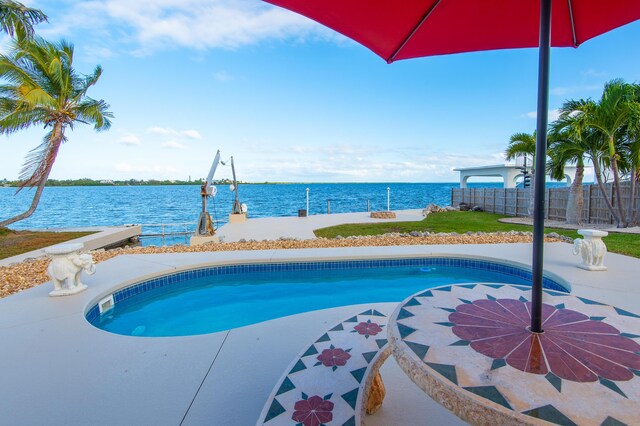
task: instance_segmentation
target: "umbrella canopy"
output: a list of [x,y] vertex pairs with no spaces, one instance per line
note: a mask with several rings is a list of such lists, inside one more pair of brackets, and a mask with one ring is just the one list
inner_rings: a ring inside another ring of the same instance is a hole
[[[265,0],[268,2],[302,14],[362,44],[390,63],[396,60],[473,51],[534,47],[539,47],[540,17],[540,0],[411,0],[407,1],[377,0]],[[551,47],[576,47],[592,38],[640,18],[640,2],[636,0],[556,0],[552,6]]]
[[546,146],[547,142],[549,69],[550,46],[575,47],[592,38],[640,18],[640,0],[634,0],[520,0],[309,0],[264,0],[308,17],[366,46],[389,63],[403,59],[465,52],[516,48],[539,47],[539,65],[535,178],[533,243],[531,332],[542,332],[542,298]]

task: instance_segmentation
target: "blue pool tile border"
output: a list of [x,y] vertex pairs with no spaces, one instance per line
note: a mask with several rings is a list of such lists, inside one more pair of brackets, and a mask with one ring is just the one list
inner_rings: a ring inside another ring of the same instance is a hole
[[[113,293],[114,304],[117,304],[129,298],[145,292],[179,283],[187,280],[225,275],[270,272],[341,270],[388,267],[429,267],[434,266],[457,267],[490,271],[520,278],[531,281],[532,277],[531,271],[518,267],[484,260],[461,258],[422,257],[424,258],[385,259],[327,261],[289,262],[229,265],[209,267],[184,271],[163,276],[140,282],[119,290]],[[543,287],[548,290],[553,290],[568,293],[567,289],[549,277],[543,276]],[[86,319],[91,323],[95,323],[100,317],[98,305],[96,304],[86,313]]]

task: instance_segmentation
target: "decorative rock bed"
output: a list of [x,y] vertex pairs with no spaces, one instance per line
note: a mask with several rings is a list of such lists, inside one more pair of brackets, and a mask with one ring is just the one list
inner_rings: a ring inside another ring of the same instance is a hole
[[[253,240],[233,243],[208,244],[192,247],[181,245],[159,247],[153,246],[120,248],[106,251],[100,250],[90,252],[95,262],[99,263],[120,255],[131,254],[144,254],[256,250],[352,247],[373,246],[431,245],[454,244],[531,243],[532,239],[531,232],[512,231],[491,233],[477,232],[469,232],[465,234],[451,233],[436,233],[413,231],[409,233],[392,233],[379,236],[339,237],[332,239],[321,238],[308,240],[286,239],[267,241],[257,241]],[[51,260],[45,258],[26,261],[6,267],[0,267],[0,298],[36,286],[49,280],[46,270]],[[573,243],[572,239],[551,233],[546,236],[546,242],[566,242]]]
[[370,216],[371,218],[382,219],[395,219],[396,217],[396,213],[391,211],[378,211],[376,212],[371,212]]

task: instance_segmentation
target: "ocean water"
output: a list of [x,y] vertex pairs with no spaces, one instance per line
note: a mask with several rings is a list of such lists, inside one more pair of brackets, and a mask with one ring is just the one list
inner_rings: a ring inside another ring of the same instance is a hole
[[[31,217],[12,225],[12,229],[23,229],[122,225],[127,224],[189,224],[187,229],[192,230],[198,218],[201,207],[200,187],[196,185],[188,186],[117,186],[83,187],[45,187],[37,210]],[[297,216],[299,209],[306,209],[306,188],[309,188],[309,214],[326,214],[330,202],[331,213],[367,211],[367,201],[372,211],[387,209],[387,188],[390,188],[390,209],[394,210],[424,208],[429,204],[448,205],[451,199],[451,189],[459,187],[459,183],[346,183],[326,184],[311,183],[307,184],[247,184],[239,186],[239,200],[248,206],[249,217]],[[34,190],[24,190],[15,195],[15,188],[0,187],[0,218],[7,218],[26,210],[31,202]],[[209,211],[221,227],[227,220],[232,207],[233,195],[228,186],[219,184],[217,197],[209,204]],[[502,183],[475,183],[468,186],[501,187]],[[156,227],[142,227],[145,233],[161,231]],[[183,236],[163,243],[185,243]],[[144,244],[161,244],[163,241],[142,239]],[[184,230],[184,225],[179,225],[165,230]]]

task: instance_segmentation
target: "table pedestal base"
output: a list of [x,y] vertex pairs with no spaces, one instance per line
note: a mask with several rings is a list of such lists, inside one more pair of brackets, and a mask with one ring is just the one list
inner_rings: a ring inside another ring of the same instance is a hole
[[640,315],[570,294],[545,289],[543,296],[543,334],[529,332],[531,305],[531,287],[493,283],[452,285],[432,288],[416,294],[403,302],[392,315],[389,326],[389,341],[395,358],[408,377],[435,400],[461,418],[473,424],[520,424],[539,425],[551,423],[566,425],[582,425],[637,424],[640,410]]
[[375,413],[381,406],[383,402],[384,398],[386,394],[386,390],[379,371],[377,371],[372,384],[371,387],[366,406],[366,413],[370,415]]

